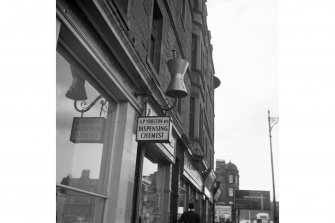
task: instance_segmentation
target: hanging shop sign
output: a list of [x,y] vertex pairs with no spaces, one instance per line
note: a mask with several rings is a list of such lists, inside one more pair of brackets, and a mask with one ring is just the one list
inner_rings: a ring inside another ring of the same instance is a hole
[[223,191],[222,190],[220,186],[215,193],[214,198],[215,201],[217,201]]
[[137,126],[136,141],[141,142],[162,143],[170,143],[172,136],[171,120],[170,117],[162,116],[164,117],[158,116],[148,116],[144,117],[139,117],[138,120]]
[[212,204],[213,202],[213,196],[211,192],[205,187],[204,188],[204,193],[205,195]]
[[105,126],[105,118],[101,117],[74,117],[71,132],[70,140],[74,143],[103,143],[104,130]]
[[204,183],[207,188],[209,189],[207,190],[212,190],[215,180],[215,175],[213,171],[211,170],[208,174]]

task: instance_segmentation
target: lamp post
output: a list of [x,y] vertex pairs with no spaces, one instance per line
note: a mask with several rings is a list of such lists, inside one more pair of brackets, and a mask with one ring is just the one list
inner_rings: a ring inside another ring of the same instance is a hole
[[275,188],[274,171],[273,164],[273,160],[272,143],[272,137],[271,132],[273,127],[278,123],[279,119],[278,117],[271,117],[270,114],[270,110],[268,110],[268,115],[269,133],[270,143],[271,161],[272,176],[273,192],[273,217],[274,223],[277,223],[276,216],[276,205]]

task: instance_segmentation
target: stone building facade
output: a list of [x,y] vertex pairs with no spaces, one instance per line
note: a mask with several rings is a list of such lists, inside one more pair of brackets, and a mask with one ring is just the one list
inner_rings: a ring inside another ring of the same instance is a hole
[[226,163],[225,160],[216,160],[216,168],[215,170],[217,185],[221,190],[219,191],[221,192],[219,196],[215,199],[216,205],[226,206],[224,207],[230,206],[231,212],[231,214],[230,219],[234,222],[235,222],[235,218],[236,212],[234,208],[234,202],[235,190],[239,190],[239,172],[237,166],[230,161],[229,163]]
[[[57,109],[56,136],[57,140],[56,153],[57,222],[163,222],[176,222],[182,212],[186,210],[188,203],[194,202],[203,222],[212,222],[214,213],[213,188],[215,177],[213,169],[214,159],[214,89],[220,85],[220,81],[214,74],[211,39],[206,20],[207,13],[205,0],[94,0],[90,1],[70,0],[56,0],[56,33],[57,57],[56,97]],[[172,129],[169,142],[140,142],[136,140],[137,119],[142,116],[170,117]],[[183,78],[188,96],[176,99],[176,106],[169,111],[175,100],[164,94],[172,79],[168,67],[168,61],[176,57],[184,59],[190,63]]]

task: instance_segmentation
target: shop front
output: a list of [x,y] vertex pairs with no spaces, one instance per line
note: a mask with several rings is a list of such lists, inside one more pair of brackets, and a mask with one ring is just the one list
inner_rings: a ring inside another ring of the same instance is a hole
[[[57,0],[56,41],[56,186],[56,223],[84,222],[89,223],[107,222],[138,223],[168,223],[171,218],[170,210],[172,200],[176,204],[174,209],[177,216],[187,209],[187,204],[191,202],[196,203],[196,209],[199,214],[205,213],[202,179],[200,173],[195,170],[186,154],[176,155],[177,141],[180,145],[182,132],[180,123],[170,119],[169,140],[165,142],[138,140],[138,121],[140,117],[162,117],[165,121],[168,116],[156,103],[144,94],[137,97],[136,93],[141,93],[149,85],[142,71],[126,50],[119,35],[99,10],[97,2],[85,1],[69,1]],[[156,134],[147,137],[160,137],[164,135]],[[177,184],[172,183],[177,176]],[[177,165],[177,174],[173,174]]]
[[175,146],[176,136],[175,131],[170,143],[140,143],[136,141],[136,131],[137,121],[143,110],[143,98],[137,98],[131,93],[138,88],[132,81],[126,78],[127,74],[116,58],[122,58],[110,51],[105,42],[92,27],[76,2],[60,1],[57,4],[56,92],[56,203],[56,223],[84,222],[88,223],[107,222],[168,222],[171,187],[171,168],[175,160]]

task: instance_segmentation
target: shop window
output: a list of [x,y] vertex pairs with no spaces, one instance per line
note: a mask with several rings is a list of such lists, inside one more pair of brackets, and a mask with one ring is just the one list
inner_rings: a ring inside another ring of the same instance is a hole
[[233,196],[233,188],[229,188],[229,196]]
[[149,56],[150,62],[153,67],[153,68],[158,75],[159,73],[160,64],[162,35],[163,18],[160,10],[158,5],[156,1],[154,1],[153,14],[151,28],[150,39]]
[[[91,80],[88,73],[60,44],[57,48],[56,61],[56,172],[57,194],[57,222],[101,222],[103,206],[105,198],[103,188],[105,180],[104,172],[107,159],[105,154],[108,149],[108,143],[110,139],[108,130],[115,110],[115,102],[103,96],[102,92]],[[74,106],[74,97],[78,97],[77,108],[81,110],[86,107],[86,102],[89,104],[100,95],[98,102],[91,107],[87,112],[81,113],[76,110]]]
[[180,180],[178,191],[178,206],[177,215],[177,219],[179,219],[182,214],[183,214],[187,207],[186,205],[187,199],[187,191],[186,187],[187,185],[182,177]]
[[187,203],[194,203],[195,205],[196,201],[196,190],[194,188],[190,188],[189,202]]
[[233,175],[229,175],[229,183],[233,183]]
[[150,160],[145,156],[143,162],[143,167],[141,181],[141,190],[139,214],[140,216],[141,222],[147,222],[156,223],[160,222],[160,215],[161,217],[160,209],[161,211],[160,203],[161,195],[158,189],[159,184],[157,179],[158,175],[158,165]]

